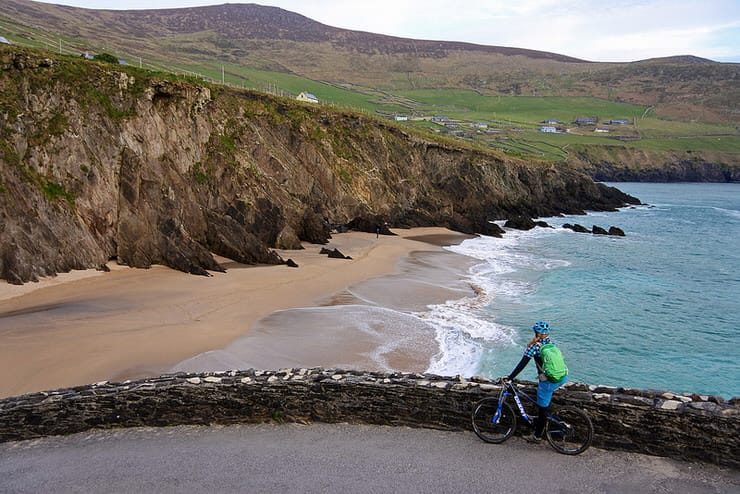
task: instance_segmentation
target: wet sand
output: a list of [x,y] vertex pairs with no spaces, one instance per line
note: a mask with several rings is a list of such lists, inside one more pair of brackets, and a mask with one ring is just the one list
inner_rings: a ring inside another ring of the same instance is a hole
[[427,310],[427,306],[474,295],[474,290],[462,279],[474,260],[429,246],[421,246],[422,250],[412,251],[398,262],[396,273],[366,280],[352,285],[322,302],[319,307],[305,307],[278,311],[256,322],[249,332],[225,348],[207,352],[177,364],[171,371],[201,372],[251,368],[320,367],[361,369],[366,370],[423,372],[428,368],[431,358],[439,351],[435,329],[413,314]]
[[[297,269],[283,266],[248,266],[226,261],[227,273],[216,273],[211,277],[192,276],[159,266],[146,270],[112,266],[111,273],[79,272],[24,286],[0,285],[0,397],[101,381],[157,376],[194,357],[227,349],[230,345],[247,346],[253,357],[237,352],[237,362],[218,362],[217,367],[234,368],[250,363],[249,367],[276,368],[286,364],[325,365],[423,370],[435,348],[429,337],[429,328],[415,326],[408,320],[379,324],[385,305],[412,308],[465,295],[466,286],[440,282],[466,266],[469,260],[443,251],[438,245],[443,237],[447,244],[459,242],[468,237],[438,227],[395,231],[399,236],[394,237],[355,232],[335,235],[327,248],[337,248],[353,260],[330,259],[318,253],[322,246],[306,244],[304,251],[280,251],[284,258],[292,258],[301,266]],[[348,305],[356,305],[355,324],[332,316],[332,308]],[[420,260],[428,254],[445,260],[439,268]],[[302,316],[277,312],[293,308],[306,308]],[[418,273],[412,277],[402,275],[407,267]]]

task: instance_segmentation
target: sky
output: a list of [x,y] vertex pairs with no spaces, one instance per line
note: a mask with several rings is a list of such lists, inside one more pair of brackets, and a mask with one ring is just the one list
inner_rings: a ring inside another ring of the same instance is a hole
[[[274,6],[298,13],[330,26],[410,38],[468,42],[548,51],[593,61],[630,61],[674,55],[693,55],[719,61],[740,63],[740,0],[457,0],[257,0],[251,3]],[[44,2],[99,9],[141,9],[185,7],[220,4],[227,1],[189,0],[59,0]],[[228,3],[243,3],[233,0]]]

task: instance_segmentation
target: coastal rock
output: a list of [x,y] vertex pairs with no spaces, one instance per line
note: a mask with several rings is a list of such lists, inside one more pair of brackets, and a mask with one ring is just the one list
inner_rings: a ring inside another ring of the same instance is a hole
[[286,225],[283,229],[278,235],[276,240],[275,247],[279,249],[290,250],[299,250],[304,249],[297,234],[290,225]]
[[242,223],[229,214],[218,215],[214,212],[209,212],[205,215],[208,219],[206,235],[207,244],[212,252],[244,264],[279,264],[283,262],[279,255],[266,247],[265,243],[253,233],[254,229]]
[[601,182],[647,182],[664,183],[687,182],[707,182],[711,183],[740,182],[740,164],[719,158],[695,157],[686,156],[691,151],[657,151],[649,152],[625,147],[615,151],[609,157],[597,156],[598,151],[583,150],[577,154],[574,164],[580,167],[595,180]]
[[625,233],[621,228],[613,226],[610,226],[609,231],[608,229],[608,234],[614,236],[620,236],[624,237]]
[[608,235],[608,232],[603,228],[593,224],[591,232],[596,235]]
[[547,222],[543,221],[539,220],[541,221],[535,221],[535,225],[538,227],[547,228],[552,228]]
[[344,259],[352,259],[350,256],[346,256],[342,253],[336,248],[332,249],[327,249],[329,248],[322,247],[320,251],[319,250],[319,254],[324,255],[328,255],[329,258]]
[[4,46],[0,52],[0,81],[7,115],[24,115],[22,126],[7,126],[0,139],[0,277],[16,284],[71,270],[96,268],[115,256],[120,264],[144,268],[159,264],[200,275],[223,270],[212,254],[251,264],[284,262],[271,248],[298,248],[300,241],[327,244],[333,224],[347,224],[357,230],[390,234],[389,226],[444,226],[468,233],[501,234],[491,221],[520,216],[531,218],[592,210],[603,211],[640,201],[568,167],[545,167],[514,158],[466,149],[409,134],[370,117],[295,104],[260,93],[223,88],[213,92],[206,86],[184,81],[170,81],[126,67],[111,68],[74,59],[41,57]]
[[337,249],[336,248],[328,252],[328,258],[345,259],[352,259],[351,257],[347,256],[346,256]]
[[524,216],[515,216],[515,217],[508,219],[504,225],[505,228],[510,228],[520,230],[531,230],[537,226],[535,222],[531,218]]
[[290,258],[286,261],[286,265],[289,267],[293,267],[296,268],[300,266],[292,259]]
[[565,223],[567,224],[563,224],[563,228],[570,229],[578,233],[590,233],[592,232],[579,224],[573,224]]
[[354,218],[346,225],[348,229],[356,231],[375,233],[392,236],[396,234],[390,231],[387,221],[380,215],[375,216],[359,216]]
[[330,232],[330,226],[327,220],[317,213],[310,210],[306,210],[303,215],[300,228],[297,233],[300,240],[316,244],[326,244],[331,237]]
[[498,224],[490,222],[486,222],[480,229],[479,234],[493,237],[500,238],[505,234],[505,230],[502,229]]

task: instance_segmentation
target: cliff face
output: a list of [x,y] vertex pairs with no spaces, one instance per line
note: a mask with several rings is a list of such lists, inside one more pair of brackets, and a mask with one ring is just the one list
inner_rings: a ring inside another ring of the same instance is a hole
[[281,263],[270,247],[297,248],[300,240],[327,241],[330,224],[344,224],[360,217],[370,224],[381,219],[393,226],[441,225],[466,232],[489,232],[489,221],[519,214],[535,216],[613,208],[636,199],[591,181],[588,177],[567,167],[505,159],[497,155],[429,141],[368,117],[302,105],[256,93],[203,86],[195,82],[159,78],[138,70],[70,59],[50,60],[20,49],[2,48],[0,60],[0,277],[16,284],[59,272],[98,266],[110,259],[139,268],[157,263],[197,274],[219,269],[212,252],[246,263]]
[[715,183],[740,182],[740,166],[738,154],[705,152],[697,153],[689,152],[649,151],[613,146],[602,146],[598,148],[592,147],[581,149],[573,158],[573,164],[597,181],[616,182],[711,182]]

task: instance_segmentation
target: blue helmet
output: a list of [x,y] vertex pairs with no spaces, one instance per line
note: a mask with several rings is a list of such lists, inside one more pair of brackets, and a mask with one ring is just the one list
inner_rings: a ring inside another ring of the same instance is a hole
[[549,334],[550,332],[550,326],[547,322],[541,321],[537,321],[532,327],[535,333],[542,334]]

